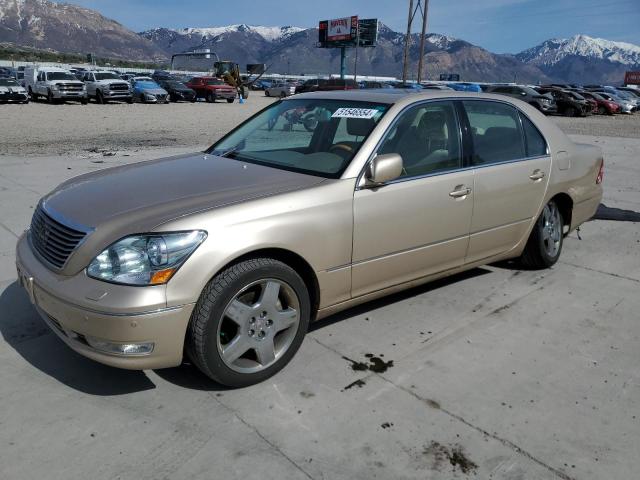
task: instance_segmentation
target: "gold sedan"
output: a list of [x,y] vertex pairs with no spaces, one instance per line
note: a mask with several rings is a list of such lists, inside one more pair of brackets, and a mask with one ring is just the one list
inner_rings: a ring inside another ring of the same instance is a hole
[[602,197],[603,158],[599,148],[574,143],[536,109],[518,100],[487,94],[431,91],[419,94],[396,91],[313,92],[275,102],[225,136],[205,152],[144,162],[84,175],[64,183],[40,200],[29,230],[17,242],[17,266],[20,280],[45,321],[73,350],[111,366],[134,369],[173,367],[181,363],[185,354],[209,377],[229,386],[244,386],[264,380],[285,366],[301,345],[310,322],[362,302],[501,259],[519,259],[525,268],[546,268],[558,261],[564,237],[593,215]]

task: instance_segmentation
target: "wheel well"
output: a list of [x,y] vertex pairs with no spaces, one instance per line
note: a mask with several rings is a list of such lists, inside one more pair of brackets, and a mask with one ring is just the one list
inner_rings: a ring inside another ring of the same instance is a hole
[[563,221],[565,225],[570,227],[572,218],[573,201],[569,195],[565,193],[559,193],[551,199],[555,202],[562,215]]
[[227,268],[231,265],[241,262],[250,258],[265,257],[281,261],[296,271],[302,278],[309,292],[311,308],[311,319],[313,320],[318,309],[320,300],[320,291],[317,277],[313,269],[305,259],[299,255],[286,249],[274,248],[268,248],[266,249],[256,250],[243,255],[235,259],[219,270],[221,271]]

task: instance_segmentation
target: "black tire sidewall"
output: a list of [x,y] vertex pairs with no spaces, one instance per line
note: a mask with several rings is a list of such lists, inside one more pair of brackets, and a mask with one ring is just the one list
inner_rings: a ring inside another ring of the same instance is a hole
[[[532,243],[528,248],[536,248],[537,252],[536,253],[542,263],[541,267],[550,267],[557,262],[562,252],[564,233],[563,234],[564,226],[564,219],[560,210],[558,208],[558,212],[560,216],[561,226],[560,245],[557,253],[555,257],[552,257],[547,254],[544,244],[542,232],[543,230],[543,215],[541,213],[535,224],[531,239]],[[548,203],[553,203],[557,209],[557,204],[552,201]]]
[[[309,295],[305,283],[295,271],[286,265],[278,261],[274,261],[267,264],[252,268],[234,278],[214,300],[206,326],[206,347],[204,353],[204,358],[207,367],[215,381],[231,387],[241,387],[258,383],[272,376],[284,367],[296,353],[303,341],[308,329],[310,314],[310,304]],[[259,372],[251,374],[238,373],[226,366],[217,349],[217,338],[218,326],[227,305],[242,288],[251,283],[266,278],[272,278],[283,281],[292,287],[298,297],[300,304],[300,321],[296,335],[287,352],[274,364],[268,368]]]

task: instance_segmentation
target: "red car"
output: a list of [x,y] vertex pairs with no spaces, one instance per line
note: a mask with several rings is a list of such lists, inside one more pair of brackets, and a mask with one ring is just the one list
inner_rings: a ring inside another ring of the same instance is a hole
[[224,99],[229,103],[234,103],[237,93],[235,88],[227,84],[223,81],[215,77],[194,77],[187,82],[186,86],[190,88],[196,92],[196,98],[205,98],[207,102],[212,103],[219,99]]
[[608,100],[601,96],[596,93],[580,91],[579,94],[586,98],[584,99],[595,101],[597,104],[597,113],[602,115],[606,114],[611,115],[618,113],[620,113],[620,105],[612,101]]

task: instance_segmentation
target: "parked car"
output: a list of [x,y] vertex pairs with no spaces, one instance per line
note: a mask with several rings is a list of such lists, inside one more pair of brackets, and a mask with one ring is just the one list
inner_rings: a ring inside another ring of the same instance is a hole
[[24,71],[24,86],[33,101],[41,97],[45,97],[50,104],[69,100],[78,101],[85,105],[88,101],[86,86],[67,70],[55,67],[43,67],[27,66]]
[[235,88],[227,84],[222,80],[215,77],[204,77],[194,77],[188,81],[185,85],[195,91],[198,98],[204,98],[208,103],[213,103],[218,99],[223,99],[232,104],[236,100],[237,93]]
[[363,89],[386,89],[393,88],[392,86],[384,82],[376,81],[363,80],[363,81],[358,82],[358,88]]
[[355,80],[351,79],[329,78],[326,82],[322,82],[318,87],[318,91],[348,90],[356,89],[360,88]]
[[132,81],[133,100],[143,103],[169,103],[169,96],[167,91],[165,90],[153,80],[149,77],[135,77]]
[[196,102],[196,92],[192,89],[188,87],[183,83],[172,79],[168,80],[161,80],[158,82],[160,86],[166,90],[169,94],[170,101],[176,102],[181,101]]
[[491,85],[486,87],[485,92],[507,95],[521,100],[533,106],[543,113],[548,114],[557,113],[557,106],[552,96],[548,94],[541,94],[529,87],[518,85]]
[[620,105],[612,101],[606,99],[598,94],[594,92],[580,91],[579,94],[588,99],[592,99],[596,102],[597,106],[597,113],[601,115],[613,115],[620,112]]
[[80,79],[85,83],[88,97],[89,99],[94,98],[98,104],[106,104],[110,101],[124,101],[128,103],[133,103],[133,92],[130,84],[122,79],[115,73],[103,71],[85,71]]
[[173,75],[169,72],[168,71],[156,70],[150,76],[153,80],[159,83],[164,80],[172,80],[174,79]]
[[422,85],[421,83],[422,89],[431,90],[445,90],[452,91],[453,89],[445,85],[441,84],[435,84],[423,83]]
[[424,88],[421,84],[413,82],[409,82],[405,83],[401,82],[394,82],[396,83],[392,83],[393,87],[397,89],[412,90],[420,91],[424,89]]
[[[593,216],[602,198],[603,154],[597,146],[575,143],[534,107],[507,97],[498,102],[493,95],[444,92],[409,93],[399,90],[381,96],[378,92],[339,92],[303,94],[272,104],[227,134],[206,151],[96,171],[65,182],[38,202],[28,231],[18,240],[16,260],[19,281],[47,325],[73,350],[94,360],[120,368],[155,369],[180,365],[185,355],[208,376],[222,384],[237,387],[264,381],[285,366],[299,349],[311,321],[384,295],[482,265],[515,258],[528,268],[548,268],[559,260],[565,236]],[[313,130],[280,128],[297,109],[316,116],[317,124]]]
[[446,85],[453,89],[457,91],[478,92],[482,92],[482,89],[480,85],[476,83],[464,82],[451,82]]
[[272,97],[278,97],[283,98],[292,95],[296,94],[296,84],[292,83],[278,82],[274,82],[271,87],[265,89],[265,96]]
[[19,84],[15,78],[9,77],[0,77],[0,103],[14,102],[25,103],[23,104],[29,103],[29,97],[25,89]]
[[617,87],[617,89],[628,93],[632,95],[638,99],[640,99],[640,89],[636,88],[628,87]]
[[589,90],[593,93],[596,93],[605,99],[609,101],[614,102],[620,106],[620,113],[630,114],[634,111],[635,105],[632,103],[610,92],[602,90],[594,90],[596,91]]
[[324,85],[327,81],[327,79],[309,79],[302,83],[303,84],[298,84],[295,88],[295,93],[303,93],[308,92],[317,91],[321,85]]
[[257,79],[250,84],[250,89],[253,90],[264,90],[272,85],[272,81],[271,81],[267,79]]
[[534,89],[541,94],[550,94],[554,99],[557,105],[558,113],[568,117],[581,116],[587,116],[591,110],[591,106],[583,99],[581,100],[573,95],[571,92],[554,87],[538,87]]

